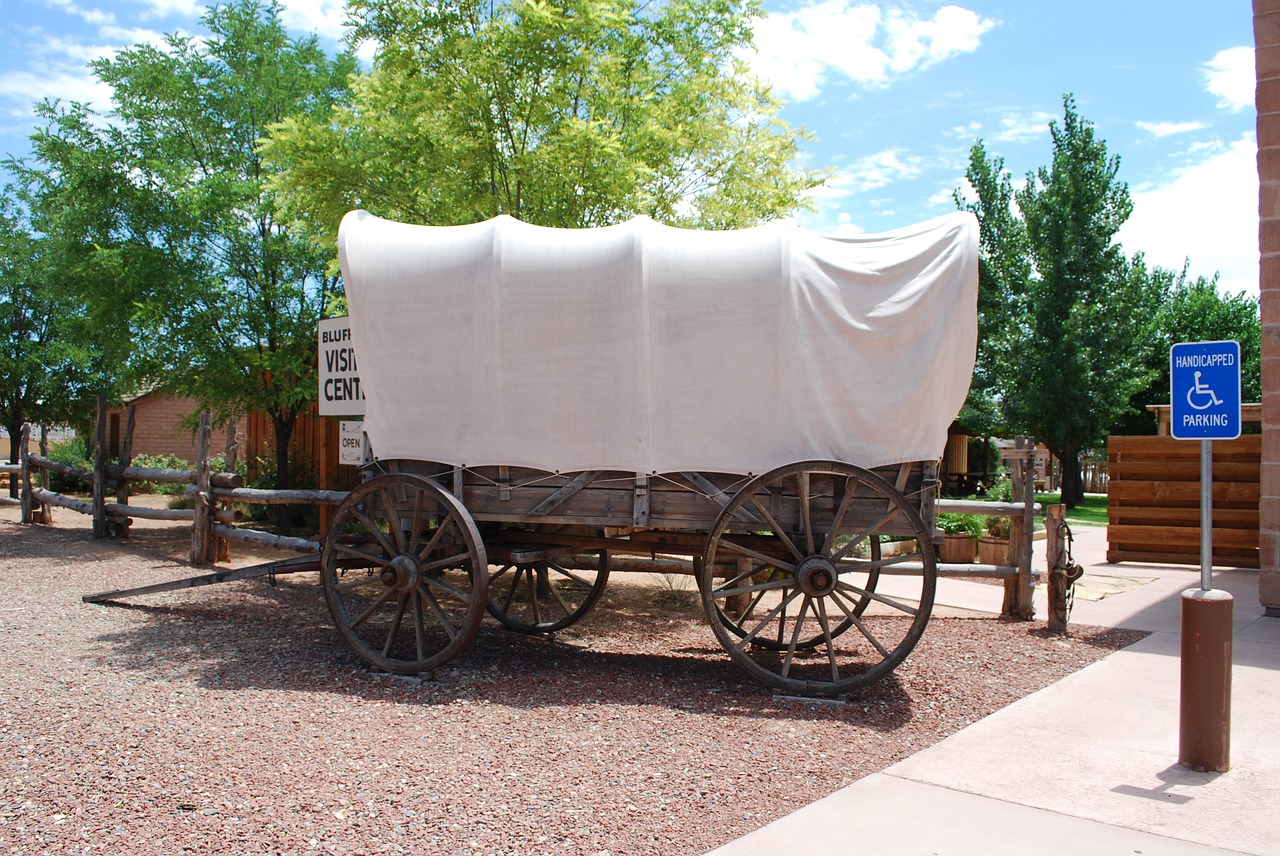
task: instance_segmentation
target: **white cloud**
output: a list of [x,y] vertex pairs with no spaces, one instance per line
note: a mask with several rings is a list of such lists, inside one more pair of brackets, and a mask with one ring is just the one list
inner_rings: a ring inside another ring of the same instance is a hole
[[283,22],[290,31],[307,34],[313,34],[338,42],[345,36],[345,0],[285,0],[282,16]]
[[1255,101],[1255,68],[1254,51],[1252,47],[1236,47],[1221,51],[1202,67],[1206,90],[1219,98],[1219,106],[1234,112],[1239,111],[1253,105]]
[[1251,133],[1228,145],[1222,146],[1199,161],[1175,172],[1167,183],[1133,192],[1134,212],[1118,236],[1128,253],[1143,252],[1150,264],[1180,271],[1185,258],[1190,258],[1192,275],[1220,273],[1220,286],[1224,291],[1258,293],[1258,180],[1256,163],[1257,145]]
[[1198,130],[1208,127],[1204,122],[1192,121],[1178,123],[1170,122],[1154,122],[1136,121],[1136,126],[1159,138]]
[[930,19],[922,19],[912,12],[845,0],[823,0],[790,12],[771,14],[759,20],[755,25],[756,54],[747,58],[757,75],[770,82],[778,93],[798,102],[817,97],[830,76],[838,75],[866,88],[885,87],[891,79],[977,49],[981,36],[996,23],[958,6],[944,6]]
[[161,18],[167,18],[173,16],[195,20],[201,18],[208,8],[195,0],[135,0],[141,5],[146,7],[141,13],[142,19]]
[[8,106],[9,116],[31,117],[33,104],[46,98],[85,103],[91,103],[96,109],[103,110],[109,107],[112,90],[97,80],[89,71],[57,70],[41,67],[35,67],[25,70],[0,74],[0,92]]
[[1000,123],[1001,130],[993,136],[995,140],[1003,142],[1021,143],[1032,140],[1047,134],[1049,123],[1057,118],[1055,114],[1044,111],[1034,111],[1027,113],[1017,113],[1011,114],[1002,119]]
[[87,9],[69,0],[45,0],[47,6],[53,7],[80,18],[87,23],[97,26],[116,22],[113,13],[103,11],[96,8]]
[[871,155],[860,158],[839,169],[837,177],[831,183],[846,190],[847,193],[860,193],[889,185],[898,180],[913,178],[919,175],[923,169],[923,160],[917,156],[905,155],[901,149],[886,149]]

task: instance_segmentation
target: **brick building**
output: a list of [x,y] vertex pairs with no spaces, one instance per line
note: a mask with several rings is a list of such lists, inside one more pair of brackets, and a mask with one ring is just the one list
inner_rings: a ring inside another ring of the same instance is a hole
[[[135,425],[132,440],[131,455],[175,455],[191,463],[197,458],[196,438],[193,426],[198,416],[198,405],[194,399],[169,395],[158,391],[151,391],[126,399],[123,406],[107,410],[106,449],[109,458],[118,458],[125,435],[127,423],[127,406],[131,404],[135,407]],[[225,426],[215,429],[212,451],[219,452],[225,445]],[[242,426],[238,432],[238,441],[242,449],[246,443]]]
[[1261,298],[1263,418],[1259,597],[1268,614],[1280,616],[1280,0],[1253,0],[1254,15],[1259,196],[1260,294]]

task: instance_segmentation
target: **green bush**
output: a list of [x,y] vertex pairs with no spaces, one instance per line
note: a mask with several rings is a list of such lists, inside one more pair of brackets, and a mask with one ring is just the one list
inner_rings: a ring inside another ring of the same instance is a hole
[[[85,471],[92,471],[93,466],[83,438],[77,436],[65,441],[50,445],[48,457],[53,461]],[[78,478],[51,471],[48,471],[49,489],[61,493],[83,493],[92,491],[91,484]]]
[[[173,454],[152,455],[148,454],[141,454],[134,457],[130,465],[141,468],[185,470],[191,469],[191,463]],[[182,495],[185,491],[186,485],[179,483],[149,482],[130,482],[130,492],[139,494],[150,493],[165,495]]]
[[967,534],[975,536],[981,535],[984,529],[985,521],[983,515],[973,514],[943,513],[938,515],[938,525],[946,534]]

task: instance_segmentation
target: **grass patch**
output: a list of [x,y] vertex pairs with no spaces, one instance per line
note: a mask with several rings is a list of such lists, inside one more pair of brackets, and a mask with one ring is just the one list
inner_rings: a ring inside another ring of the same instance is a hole
[[[1108,498],[1106,494],[1085,494],[1084,501],[1074,509],[1067,509],[1066,519],[1069,524],[1103,525],[1108,524]],[[1036,495],[1036,501],[1043,506],[1060,503],[1061,493],[1044,493]]]

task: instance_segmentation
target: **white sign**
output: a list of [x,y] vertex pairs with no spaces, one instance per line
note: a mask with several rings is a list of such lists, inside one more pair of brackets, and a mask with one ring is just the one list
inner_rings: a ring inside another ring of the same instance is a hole
[[362,463],[363,437],[363,421],[340,421],[340,429],[339,464],[358,466]]
[[344,317],[320,320],[318,334],[319,416],[356,416],[365,414],[365,401],[357,371],[356,357],[351,342],[349,319]]

